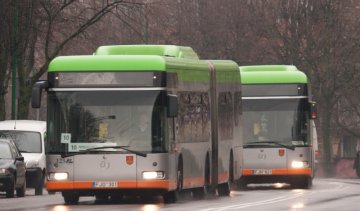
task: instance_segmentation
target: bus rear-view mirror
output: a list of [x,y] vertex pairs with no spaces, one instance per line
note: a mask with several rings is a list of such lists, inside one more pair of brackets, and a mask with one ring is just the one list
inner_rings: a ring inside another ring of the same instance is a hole
[[32,108],[40,108],[41,104],[41,100],[42,90],[48,88],[48,83],[49,82],[41,80],[43,81],[37,81],[34,85],[32,89],[32,98],[31,100]]
[[169,117],[176,117],[178,114],[178,99],[176,95],[168,94],[167,97],[167,102],[168,106],[167,115]]

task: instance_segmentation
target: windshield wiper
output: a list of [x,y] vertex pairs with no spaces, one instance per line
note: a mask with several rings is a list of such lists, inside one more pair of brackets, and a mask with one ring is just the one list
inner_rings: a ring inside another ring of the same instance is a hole
[[279,143],[280,142],[272,141],[258,141],[256,142],[252,142],[244,144],[245,148],[247,145],[258,144],[274,144],[288,149],[295,150],[295,147],[291,145],[291,146]]
[[72,156],[82,154],[86,154],[93,151],[101,149],[122,149],[129,152],[143,157],[147,157],[147,154],[143,153],[128,149],[129,146],[105,146],[103,147],[99,147],[91,148],[77,152],[68,154],[62,154],[61,157],[63,158]]

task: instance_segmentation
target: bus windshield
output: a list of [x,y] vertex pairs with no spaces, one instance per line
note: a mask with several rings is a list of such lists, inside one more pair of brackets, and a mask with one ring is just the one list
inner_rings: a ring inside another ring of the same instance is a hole
[[[164,104],[164,93],[160,91],[102,91],[73,91],[49,92],[48,97],[48,127],[49,135],[46,147],[46,152],[50,154],[73,152],[77,152],[91,148],[113,146],[125,146],[134,151],[149,152],[161,152],[166,151],[166,145],[164,135],[164,123],[165,119]],[[108,151],[122,151],[121,148],[113,148],[109,147]]]
[[300,99],[245,99],[243,104],[244,108],[244,135],[245,139],[244,142],[245,146],[254,143],[279,143],[278,145],[274,144],[271,146],[278,147],[280,143],[286,146],[306,146],[309,144],[308,139],[307,125],[308,119],[305,108],[306,108],[306,98]]

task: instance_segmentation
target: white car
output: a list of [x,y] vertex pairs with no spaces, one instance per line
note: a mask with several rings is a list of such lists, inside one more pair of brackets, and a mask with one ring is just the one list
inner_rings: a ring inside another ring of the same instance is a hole
[[5,121],[0,121],[0,136],[11,136],[25,160],[27,171],[26,173],[27,187],[31,187],[35,188],[35,195],[42,195],[43,193],[44,184],[46,172],[45,144],[46,134],[46,121],[26,120],[7,120]]

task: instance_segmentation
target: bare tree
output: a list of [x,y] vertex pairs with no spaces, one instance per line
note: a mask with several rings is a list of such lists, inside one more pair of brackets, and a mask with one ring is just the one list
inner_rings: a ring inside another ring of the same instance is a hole
[[17,55],[19,97],[18,98],[18,118],[28,118],[30,96],[33,83],[41,77],[46,72],[49,62],[58,55],[75,39],[85,35],[85,32],[92,26],[108,14],[114,11],[126,11],[136,7],[141,7],[141,1],[131,0],[115,0],[111,1],[105,0],[100,1],[62,0],[43,0],[35,1],[25,0],[19,1],[17,6],[19,11],[19,25],[17,37],[16,49]]
[[357,26],[346,16],[348,9],[352,7],[352,1],[324,0],[317,1],[309,0],[282,0],[272,1],[267,0],[263,1],[252,1],[249,5],[253,12],[258,19],[256,23],[253,27],[255,34],[261,35],[259,39],[266,39],[267,52],[274,55],[278,58],[278,62],[288,64],[295,64],[310,76],[314,95],[317,101],[319,106],[323,143],[323,158],[325,165],[326,172],[330,174],[331,170],[331,152],[330,137],[333,120],[334,109],[342,92],[344,86],[352,86],[357,82],[350,76],[355,74],[354,69],[349,68],[349,64],[356,62],[353,54],[359,50],[359,31]]
[[9,81],[10,77],[10,71],[9,71],[11,56],[11,26],[10,28],[11,22],[11,6],[9,1],[0,3],[0,14],[3,14],[0,18],[0,27],[2,31],[0,34],[0,119],[5,119],[5,101],[4,96],[6,95]]

